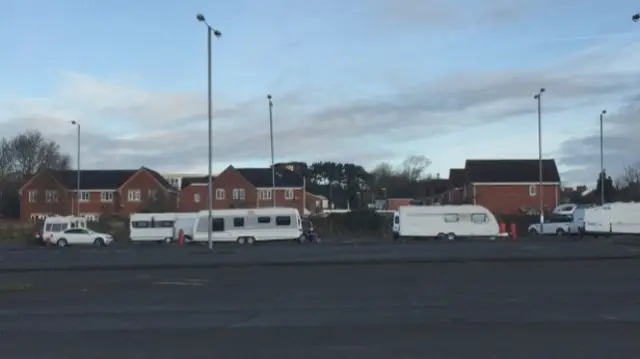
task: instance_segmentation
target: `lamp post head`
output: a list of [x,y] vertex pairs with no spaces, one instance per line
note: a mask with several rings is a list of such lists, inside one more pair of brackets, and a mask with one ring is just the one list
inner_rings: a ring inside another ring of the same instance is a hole
[[212,30],[215,37],[216,36],[218,38],[220,38],[222,34],[221,33],[219,30]]
[[206,22],[204,21],[206,20],[204,15],[200,13],[196,15],[196,17],[198,21],[202,22]]
[[632,21],[636,22],[640,21],[640,13],[638,13],[632,16]]
[[78,121],[77,123],[74,119],[72,122],[71,120],[71,124],[74,125],[78,125]]
[[546,91],[545,88],[541,88],[540,91],[540,93],[544,93]]
[[605,110],[604,110],[600,113],[603,115],[604,115],[608,112]]
[[272,97],[269,93],[267,96],[268,101],[269,100],[273,99],[272,98]]

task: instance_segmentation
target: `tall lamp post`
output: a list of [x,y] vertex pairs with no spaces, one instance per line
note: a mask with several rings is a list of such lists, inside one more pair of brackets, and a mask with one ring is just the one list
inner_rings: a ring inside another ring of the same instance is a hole
[[539,186],[537,194],[539,198],[540,222],[540,233],[544,233],[543,231],[544,217],[544,208],[543,185],[543,170],[542,147],[542,125],[541,102],[542,95],[545,91],[545,88],[541,88],[537,94],[533,96],[537,101],[538,127],[538,135],[539,169]]
[[275,178],[276,178],[275,174],[274,151],[273,123],[273,114],[272,110],[273,106],[272,97],[269,93],[267,96],[269,108],[269,114],[270,136],[270,145],[271,157],[272,191],[272,196],[273,206],[275,209],[276,205]]
[[600,189],[601,205],[604,205],[605,201],[605,194],[604,190],[605,186],[604,161],[603,140],[603,121],[604,115],[608,112],[604,109],[600,114],[600,171],[600,183],[601,187]]
[[[80,154],[81,132],[81,127],[78,121],[72,121],[71,124],[77,127],[77,177],[76,200],[76,216],[80,216],[80,204],[81,196],[80,187],[81,189],[80,182]],[[72,207],[72,215],[73,213],[73,205]]]
[[212,203],[213,199],[212,190],[212,35],[216,36],[216,38],[221,38],[221,32],[211,27],[203,14],[197,14],[197,20],[205,24],[207,28],[207,46],[208,56],[207,60],[208,76],[208,180],[207,185],[208,197],[207,201],[208,207],[208,243],[209,249],[213,249],[212,234]]

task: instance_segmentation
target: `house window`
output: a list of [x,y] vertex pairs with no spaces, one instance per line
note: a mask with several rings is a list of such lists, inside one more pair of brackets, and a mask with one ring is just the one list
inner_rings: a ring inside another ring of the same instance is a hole
[[157,190],[151,189],[149,190],[148,191],[148,198],[151,199],[155,200],[157,197]]
[[200,195],[199,193],[195,193],[193,197],[194,204],[195,203],[200,203],[201,197],[200,199]]
[[33,190],[32,190],[28,192],[28,199],[30,203],[35,203],[37,200],[37,191]]
[[139,190],[128,190],[128,201],[131,202],[139,202],[141,199],[141,191]]
[[532,197],[536,196],[537,192],[537,188],[536,185],[530,185],[529,188],[529,195]]
[[90,199],[90,193],[86,191],[80,191],[79,194],[79,201],[82,202],[88,202]]
[[245,190],[243,189],[233,189],[233,199],[236,200],[245,200]]
[[271,200],[272,198],[272,190],[270,189],[261,189],[259,192],[259,198],[262,200]]
[[293,200],[294,198],[294,191],[291,189],[289,189],[285,191],[285,199],[288,200]]
[[101,192],[100,196],[101,200],[101,202],[113,202],[114,192]]
[[58,202],[58,192],[56,191],[52,191],[48,190],[45,192],[46,198],[46,202]]
[[219,200],[224,200],[225,198],[225,190],[223,189],[216,189],[216,199]]

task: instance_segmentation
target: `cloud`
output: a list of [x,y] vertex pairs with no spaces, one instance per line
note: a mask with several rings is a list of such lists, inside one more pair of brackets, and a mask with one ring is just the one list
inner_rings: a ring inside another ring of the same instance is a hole
[[[608,174],[616,177],[620,175],[626,166],[640,164],[640,89],[637,89],[637,93],[624,99],[621,107],[604,115],[603,139],[604,167]],[[600,134],[598,130],[584,136],[574,137],[567,140],[561,145],[559,163],[572,168],[564,175],[569,179],[577,182],[581,182],[593,185],[597,179],[600,168]]]
[[[347,160],[371,166],[378,162],[407,155],[400,147],[405,143],[524,116],[534,116],[536,110],[533,94],[541,87],[546,87],[544,109],[546,114],[566,112],[596,103],[621,104],[618,112],[611,106],[607,122],[611,128],[607,135],[608,153],[628,161],[633,157],[622,153],[625,147],[636,148],[631,136],[639,129],[632,120],[638,118],[637,99],[632,97],[640,80],[640,43],[625,43],[624,52],[610,45],[591,48],[539,69],[472,72],[449,74],[428,82],[412,82],[402,86],[390,86],[390,93],[382,96],[359,97],[356,83],[351,93],[318,90],[310,83],[307,88],[274,95],[274,112],[275,152],[277,160]],[[207,170],[207,119],[206,96],[201,93],[149,91],[128,80],[105,80],[84,74],[64,73],[56,90],[48,96],[40,98],[4,100],[3,135],[11,135],[28,128],[37,128],[62,145],[65,151],[75,153],[76,133],[68,123],[75,119],[82,124],[82,159],[84,168],[136,168],[143,165],[163,171],[179,171],[196,168]],[[268,106],[263,96],[232,101],[216,93],[213,126],[213,156],[216,168],[224,168],[229,164],[270,163]],[[593,137],[568,139],[558,155],[562,164],[576,168],[593,159],[585,157],[588,149],[593,149]]]

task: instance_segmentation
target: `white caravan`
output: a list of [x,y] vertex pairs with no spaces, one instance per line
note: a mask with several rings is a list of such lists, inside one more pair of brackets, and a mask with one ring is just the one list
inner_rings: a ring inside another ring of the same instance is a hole
[[132,242],[160,242],[169,243],[173,241],[174,237],[174,224],[178,218],[196,217],[196,213],[135,213],[130,216],[130,238]]
[[435,206],[403,206],[398,209],[398,237],[437,238],[445,238],[452,241],[458,237],[488,237],[493,238],[506,235],[500,232],[499,225],[495,217],[487,208],[477,205],[439,205]]
[[38,234],[43,241],[50,241],[57,235],[61,233],[70,228],[87,228],[87,219],[83,217],[69,216],[52,216],[46,218],[44,222],[42,232]]
[[606,204],[602,206],[587,209],[585,212],[584,225],[584,230],[585,234],[600,235],[630,234],[636,235],[640,234],[640,203],[634,203],[616,202]]
[[[305,238],[303,234],[302,220],[297,209],[293,208],[258,208],[254,209],[236,209],[214,210],[212,214],[212,241],[244,243],[252,244],[257,241],[286,240],[298,240],[302,242]],[[208,211],[200,211],[194,224],[193,235],[193,241],[204,242],[208,241]]]

